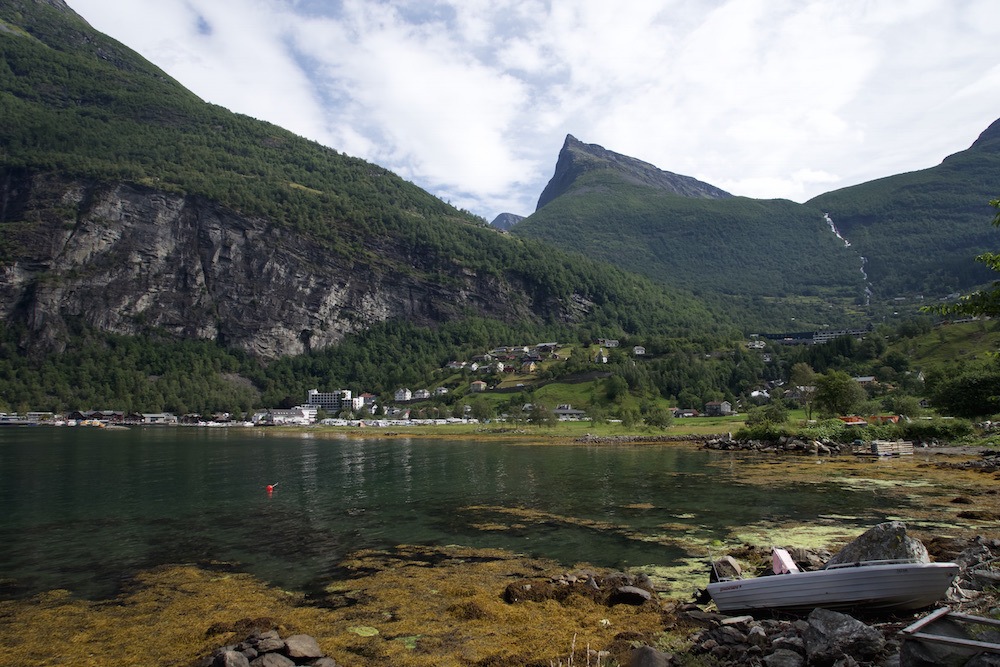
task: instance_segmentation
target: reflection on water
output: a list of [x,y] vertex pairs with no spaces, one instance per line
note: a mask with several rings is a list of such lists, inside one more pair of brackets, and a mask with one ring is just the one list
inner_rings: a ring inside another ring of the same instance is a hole
[[[154,428],[108,431],[79,428],[11,428],[0,430],[0,540],[0,582],[6,595],[21,595],[63,586],[88,597],[114,594],[122,579],[139,570],[172,562],[230,562],[273,584],[290,589],[310,589],[336,575],[339,561],[357,549],[405,544],[446,544],[501,548],[573,564],[583,562],[610,567],[670,565],[686,556],[692,545],[726,538],[732,528],[767,521],[810,520],[822,515],[870,516],[866,495],[812,485],[791,489],[777,481],[771,489],[738,484],[738,469],[708,465],[725,455],[676,447],[534,446],[492,442],[304,437],[279,437],[261,430]],[[267,484],[276,484],[271,496],[264,491]]]

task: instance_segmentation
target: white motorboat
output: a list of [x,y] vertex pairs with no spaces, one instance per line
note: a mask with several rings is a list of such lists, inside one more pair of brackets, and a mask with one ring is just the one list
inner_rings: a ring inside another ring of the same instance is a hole
[[775,553],[775,571],[785,573],[745,579],[728,579],[710,583],[707,590],[720,611],[728,613],[740,611],[769,610],[804,611],[819,607],[835,610],[856,609],[890,611],[906,611],[928,607],[944,597],[959,569],[955,563],[933,563],[910,561],[871,561],[836,565],[817,571],[800,572],[786,555]]

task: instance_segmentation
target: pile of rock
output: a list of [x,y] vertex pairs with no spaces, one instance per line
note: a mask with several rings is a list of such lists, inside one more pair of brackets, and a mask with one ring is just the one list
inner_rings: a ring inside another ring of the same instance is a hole
[[657,435],[627,435],[599,436],[588,433],[575,439],[576,442],[596,444],[637,444],[671,442],[706,442],[716,439],[716,436],[698,435],[694,434],[678,435],[661,434]]
[[983,450],[980,454],[980,458],[959,462],[946,462],[937,464],[941,467],[970,470],[976,470],[987,473],[994,473],[1000,471],[1000,451],[992,450]]
[[574,573],[568,573],[549,578],[523,579],[509,584],[504,591],[504,600],[510,604],[551,600],[562,602],[574,595],[586,597],[606,606],[625,604],[637,606],[657,600],[651,580],[644,574],[611,573],[603,576],[590,571],[581,571]]
[[198,667],[293,667],[298,666],[321,667],[337,667],[335,660],[325,655],[314,638],[305,634],[296,634],[282,639],[276,629],[260,632],[255,632],[239,643],[221,647],[200,662]]
[[804,619],[793,620],[755,619],[751,616],[728,617],[699,611],[693,604],[686,612],[689,619],[707,626],[693,637],[692,653],[708,655],[723,665],[766,665],[770,667],[798,667],[805,665],[891,664],[901,648],[895,634],[899,627],[891,624],[887,633],[877,626],[868,625],[849,615],[819,608],[815,609]]
[[771,453],[787,453],[833,455],[852,452],[851,445],[844,445],[828,440],[806,440],[789,436],[780,436],[777,441],[745,440],[736,440],[726,437],[719,437],[708,440],[703,444],[703,448],[716,450],[731,451],[749,451]]

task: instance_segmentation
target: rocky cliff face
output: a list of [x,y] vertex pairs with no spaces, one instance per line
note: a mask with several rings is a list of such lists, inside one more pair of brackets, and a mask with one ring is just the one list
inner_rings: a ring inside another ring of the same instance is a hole
[[399,259],[406,251],[387,240],[378,250],[396,261],[363,260],[336,254],[311,243],[306,237],[263,219],[242,216],[207,200],[124,184],[101,184],[53,174],[0,169],[0,307],[7,322],[27,325],[26,343],[36,350],[62,350],[74,320],[106,331],[130,335],[158,329],[179,337],[209,339],[267,358],[300,353],[337,343],[346,335],[391,318],[407,318],[421,324],[433,324],[471,310],[489,317],[523,320],[539,315],[561,315],[558,304],[531,303],[522,285],[456,267],[444,282],[420,279],[430,269],[440,278],[442,267],[408,266]]
[[519,223],[525,217],[512,213],[507,212],[499,214],[490,224],[493,227],[501,230],[508,231]]
[[545,187],[539,199],[536,210],[570,189],[576,179],[586,172],[601,169],[618,171],[626,180],[687,197],[719,199],[732,197],[732,195],[716,187],[693,178],[664,171],[646,162],[610,151],[596,144],[586,144],[568,134],[560,152],[553,177]]

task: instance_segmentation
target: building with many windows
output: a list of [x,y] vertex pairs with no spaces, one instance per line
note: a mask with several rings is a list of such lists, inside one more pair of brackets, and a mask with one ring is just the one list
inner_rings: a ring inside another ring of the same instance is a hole
[[355,411],[360,409],[363,399],[359,397],[356,402],[352,397],[352,390],[336,390],[332,392],[320,392],[316,389],[312,389],[307,392],[307,405],[315,408],[322,409],[326,412],[332,414],[338,414],[345,410],[350,411]]

